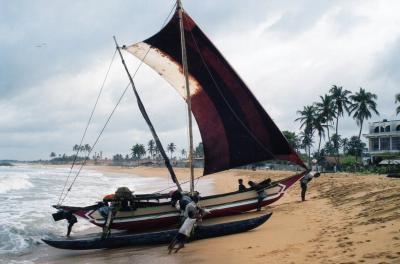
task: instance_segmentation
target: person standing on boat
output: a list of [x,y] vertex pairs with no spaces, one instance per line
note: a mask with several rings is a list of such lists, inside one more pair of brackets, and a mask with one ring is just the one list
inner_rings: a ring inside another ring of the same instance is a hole
[[301,191],[301,200],[304,201],[306,200],[305,197],[307,189],[307,186],[310,181],[315,177],[316,178],[320,176],[320,173],[315,171],[311,171],[305,175],[300,181]]

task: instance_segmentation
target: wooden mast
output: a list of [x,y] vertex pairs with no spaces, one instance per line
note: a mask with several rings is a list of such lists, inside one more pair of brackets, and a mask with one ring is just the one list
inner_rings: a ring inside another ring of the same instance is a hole
[[182,58],[183,71],[185,78],[186,97],[188,118],[189,142],[189,155],[190,181],[190,193],[194,193],[194,179],[193,156],[193,142],[192,123],[191,102],[191,98],[189,85],[188,70],[185,38],[183,20],[183,10],[181,0],[177,0],[177,5],[179,17],[180,31]]
[[170,163],[170,161],[164,150],[162,145],[149,117],[143,104],[137,91],[134,83],[126,64],[116,39],[114,35],[114,39],[117,50],[120,56],[121,60],[129,79],[132,88],[136,98],[139,109],[149,128],[151,132],[157,146],[160,152],[160,153],[164,159],[165,164],[167,168],[174,183],[176,184],[179,191],[183,191],[173,169]]

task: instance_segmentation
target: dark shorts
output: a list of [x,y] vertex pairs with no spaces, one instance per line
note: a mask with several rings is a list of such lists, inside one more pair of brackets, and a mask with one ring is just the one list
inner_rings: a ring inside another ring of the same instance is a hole
[[187,238],[184,234],[180,233],[177,234],[175,239],[179,242],[183,243],[185,242]]

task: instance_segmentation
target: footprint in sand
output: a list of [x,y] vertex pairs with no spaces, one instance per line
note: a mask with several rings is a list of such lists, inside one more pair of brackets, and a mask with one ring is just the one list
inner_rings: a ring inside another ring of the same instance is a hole
[[399,256],[393,254],[390,254],[386,255],[386,258],[391,259],[395,259],[399,257]]
[[361,257],[369,259],[376,258],[377,256],[375,254],[371,253],[367,253],[365,254]]

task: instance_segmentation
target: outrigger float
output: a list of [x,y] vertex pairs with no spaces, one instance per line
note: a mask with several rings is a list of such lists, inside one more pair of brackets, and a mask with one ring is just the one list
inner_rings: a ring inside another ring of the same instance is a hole
[[[82,236],[77,236],[69,238],[63,237],[49,237],[42,239],[46,244],[60,249],[81,250],[115,248],[133,246],[164,244],[170,243],[179,230],[175,229],[169,229],[171,230],[143,233],[133,233],[125,232],[112,234],[106,238],[101,238],[102,233]],[[268,220],[272,214],[272,213],[254,218],[243,220],[211,225],[202,225],[196,226],[192,238],[191,236],[191,241],[204,239],[234,234],[251,230],[257,228]]]

